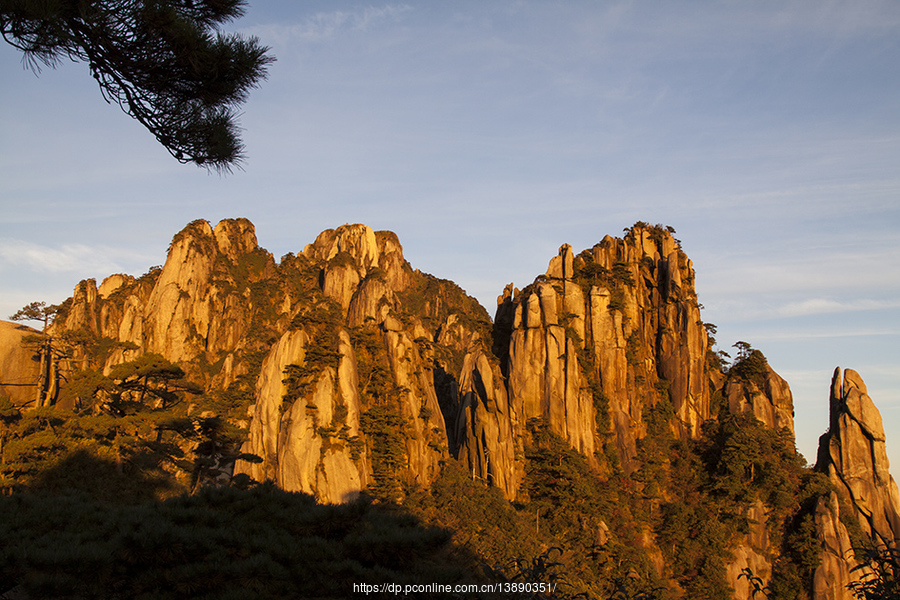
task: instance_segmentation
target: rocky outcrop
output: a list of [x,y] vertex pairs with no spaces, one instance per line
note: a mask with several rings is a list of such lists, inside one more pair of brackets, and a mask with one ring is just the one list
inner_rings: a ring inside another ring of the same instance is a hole
[[[293,261],[295,276],[316,283],[298,295],[300,301],[292,306],[293,320],[262,366],[251,411],[251,432],[243,451],[260,456],[262,463],[239,462],[236,469],[258,480],[273,479],[286,489],[314,493],[321,502],[342,502],[364,490],[391,499],[399,498],[406,486],[428,486],[439,473],[440,462],[449,456],[449,436],[435,373],[457,380],[459,368],[449,362],[480,339],[465,323],[486,315],[472,310],[474,302],[453,285],[413,271],[402,257],[402,247],[391,232],[375,232],[363,225],[348,225],[324,232]],[[457,403],[457,399],[444,397],[444,405]]]
[[496,329],[502,338],[495,350],[505,361],[510,401],[522,424],[535,417],[546,421],[549,427],[592,461],[605,444],[614,443],[626,472],[637,468],[637,440],[646,435],[645,411],[662,401],[668,405],[672,429],[685,436],[698,435],[700,424],[710,416],[707,357],[708,343],[693,285],[693,267],[669,232],[659,226],[636,225],[621,240],[608,236],[595,246],[576,255],[566,244],[551,261],[546,274],[520,292],[508,288],[499,300]]
[[[255,478],[272,478],[287,488],[313,492],[333,502],[385,477],[365,415],[389,412],[403,424],[403,457],[391,456],[392,479],[410,484],[428,484],[447,455],[458,457],[472,473],[515,497],[524,474],[523,457],[529,422],[540,420],[602,472],[618,465],[627,473],[639,468],[638,443],[648,432],[648,413],[653,409],[657,424],[684,438],[699,435],[701,422],[711,417],[710,393],[725,377],[706,363],[709,343],[699,312],[692,265],[666,228],[638,223],[620,239],[609,236],[581,254],[564,244],[541,277],[520,291],[509,286],[500,299],[494,325],[482,308],[453,284],[411,269],[395,235],[357,224],[324,231],[300,253],[286,255],[278,264],[258,244],[251,222],[235,218],[215,225],[196,220],[174,237],[165,264],[139,278],[114,274],[97,286],[93,279],[81,282],[52,328],[56,332],[78,332],[83,346],[72,349],[73,365],[106,371],[145,352],[157,353],[193,374],[213,397],[238,395],[251,403],[248,452],[258,454],[263,462],[238,467]],[[772,371],[761,387],[731,386],[726,394],[735,411],[751,411],[771,427],[792,427],[790,391]],[[287,383],[291,373],[302,373],[303,385]],[[343,431],[344,439],[328,441],[333,428]],[[309,346],[323,350],[310,365]],[[293,384],[303,394],[285,401]],[[355,396],[348,391],[355,376],[358,389]],[[87,346],[105,348],[102,356]]]
[[359,443],[360,427],[359,423],[360,407],[355,355],[348,336],[342,331],[339,348],[340,357],[336,367],[327,367],[318,373],[307,397],[290,401],[284,374],[290,365],[303,365],[310,339],[305,331],[288,331],[272,349],[265,361],[258,380],[249,436],[244,450],[260,457],[261,463],[239,462],[235,473],[245,473],[258,481],[273,480],[283,489],[314,494],[322,502],[339,503],[351,500],[365,487],[369,473],[366,451]]
[[820,438],[816,469],[827,474],[840,493],[846,497],[852,506],[863,532],[877,543],[897,547],[900,542],[900,496],[897,485],[889,471],[889,463],[885,447],[885,434],[880,413],[867,393],[866,386],[859,374],[849,369],[845,370],[841,379],[841,370],[837,367],[832,380],[830,400],[830,430]]
[[[114,342],[101,364],[92,365],[82,362],[81,367],[93,366],[108,371],[114,365],[135,357],[135,353],[149,352],[160,354],[173,362],[186,365],[198,361],[213,364],[232,354],[229,364],[234,364],[234,352],[247,346],[254,315],[271,310],[268,303],[279,304],[271,298],[254,297],[254,285],[274,274],[275,266],[271,255],[258,247],[253,226],[247,219],[228,219],[212,227],[205,221],[194,221],[174,237],[164,266],[150,271],[139,279],[123,275],[110,275],[97,288],[95,280],[81,281],[51,328],[52,333],[79,332],[84,342],[87,337]],[[224,389],[233,379],[235,372],[207,374],[211,379],[218,375],[215,385]],[[77,361],[87,354],[86,349],[75,347],[72,354]]]
[[841,522],[838,496],[834,491],[819,498],[815,508],[814,520],[816,536],[821,546],[820,564],[815,571],[813,581],[813,597],[818,600],[854,600],[855,596],[848,587],[851,582],[858,580],[858,572],[854,570],[857,564],[849,534],[845,525]]
[[[857,373],[837,371],[832,385],[830,430],[822,439],[817,467],[835,484],[836,493],[811,492],[799,510],[791,502],[803,479],[784,430],[793,433],[793,405],[789,385],[749,345],[728,372],[717,362],[695,293],[693,267],[668,228],[638,223],[619,238],[609,236],[580,254],[564,244],[543,273],[521,291],[509,284],[499,299],[493,324],[482,307],[456,285],[411,268],[395,235],[357,224],[324,231],[301,251],[276,261],[259,246],[250,221],[235,219],[216,224],[195,221],[174,237],[165,265],[137,278],[120,274],[79,283],[48,332],[65,346],[68,367],[109,372],[117,365],[151,351],[178,365],[205,392],[177,409],[181,416],[217,414],[249,430],[235,472],[336,504],[365,493],[390,502],[434,482],[443,463],[456,458],[473,478],[497,487],[509,499],[526,504],[536,497],[535,469],[547,469],[541,484],[561,491],[576,478],[615,492],[592,499],[591,512],[565,527],[598,532],[595,550],[615,557],[620,548],[640,546],[647,561],[642,568],[680,589],[699,563],[674,574],[670,554],[680,541],[653,525],[666,520],[681,538],[698,532],[672,486],[684,481],[691,503],[710,498],[739,527],[718,542],[716,564],[703,575],[743,599],[754,597],[745,569],[769,584],[781,576],[779,552],[813,524],[823,557],[815,572],[804,561],[803,584],[818,598],[844,598],[855,567],[846,520],[849,514],[875,542],[896,544],[900,525],[897,487],[888,472],[882,421]],[[727,417],[755,435],[751,440],[791,472],[785,480],[771,479],[772,494],[741,492],[769,462],[709,473],[709,483],[691,479],[714,452],[696,450],[711,440],[702,424],[728,414],[751,415],[777,435],[756,426],[752,419]],[[0,327],[0,382],[31,380],[38,365],[20,343],[25,330],[7,323]],[[541,463],[540,443],[567,458]]]
[[748,532],[742,535],[736,546],[732,551],[732,561],[726,566],[726,581],[734,591],[734,600],[752,600],[754,596],[754,588],[751,581],[746,577],[741,576],[747,569],[764,582],[769,582],[772,572],[772,564],[769,557],[771,550],[767,524],[767,508],[761,501],[757,501],[747,510]]
[[457,458],[469,467],[473,476],[500,488],[508,498],[515,498],[524,473],[524,464],[516,458],[522,454],[521,426],[518,415],[510,402],[498,364],[493,364],[483,351],[466,354],[459,382],[459,403],[457,414],[455,437],[458,441]]
[[729,377],[725,384],[723,393],[731,414],[752,414],[768,427],[777,430],[784,428],[794,431],[794,415],[792,394],[786,381],[782,378],[766,363],[757,377]]
[[16,406],[33,406],[38,402],[41,376],[41,362],[39,354],[40,350],[32,344],[25,344],[23,338],[30,336],[39,336],[40,332],[22,324],[0,321],[0,396],[8,398]]

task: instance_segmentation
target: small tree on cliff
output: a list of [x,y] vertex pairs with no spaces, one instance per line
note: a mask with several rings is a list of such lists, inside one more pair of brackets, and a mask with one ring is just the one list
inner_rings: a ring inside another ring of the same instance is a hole
[[65,352],[55,344],[54,338],[47,333],[48,328],[59,311],[59,305],[48,305],[42,301],[35,301],[25,306],[9,318],[14,321],[36,321],[42,323],[41,334],[24,336],[21,341],[26,347],[36,350],[35,359],[40,362],[39,374],[35,401],[38,407],[48,406],[54,403],[59,390],[59,378],[58,361],[65,356]]
[[243,149],[235,119],[235,108],[246,100],[249,91],[266,75],[266,66],[274,60],[257,39],[219,33],[217,26],[242,16],[245,6],[244,0],[96,0],[89,2],[70,0],[43,1],[0,0],[0,32],[5,40],[25,54],[25,59],[37,71],[39,62],[52,67],[65,57],[86,62],[106,101],[117,103],[124,111],[144,125],[177,160],[226,171],[241,160]]

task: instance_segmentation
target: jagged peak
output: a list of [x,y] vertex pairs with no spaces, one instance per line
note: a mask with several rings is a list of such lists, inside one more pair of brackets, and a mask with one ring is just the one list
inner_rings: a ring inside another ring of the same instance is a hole
[[558,255],[550,261],[546,275],[550,279],[564,279],[571,280],[574,274],[573,267],[574,254],[571,245],[566,243],[559,248]]
[[304,247],[304,254],[318,260],[330,261],[341,253],[346,253],[353,259],[355,263],[364,269],[379,266],[380,249],[375,233],[369,226],[362,224],[352,224],[348,223],[335,229],[328,229],[319,234],[314,242]]
[[832,392],[830,404],[830,422],[832,429],[836,428],[842,414],[846,414],[859,424],[865,434],[873,440],[882,441],[886,439],[881,416],[879,411],[872,400],[868,395],[866,386],[861,376],[855,371],[851,369],[845,369],[841,378],[841,368],[837,367],[834,372],[831,388]]
[[839,366],[834,372],[829,403],[830,411],[830,429],[820,438],[816,470],[827,474],[829,478],[851,501],[864,533],[883,543],[896,544],[900,539],[900,494],[890,473],[883,426],[880,413],[866,391],[866,386],[857,372],[847,368],[842,374]]
[[98,289],[98,293],[104,300],[116,291],[127,285],[134,283],[135,279],[133,276],[125,274],[112,274],[104,278]]
[[[174,236],[169,247],[170,257],[174,252],[180,256],[190,248],[210,257],[220,253],[235,261],[241,256],[255,251],[258,247],[254,224],[245,218],[222,219],[214,228],[210,222],[203,219],[198,219],[190,223]],[[181,248],[181,252],[176,252],[177,248]]]
[[215,238],[219,251],[235,261],[241,255],[250,253],[257,249],[258,245],[254,226],[247,218],[238,218],[236,219],[224,219],[217,224],[212,232]]

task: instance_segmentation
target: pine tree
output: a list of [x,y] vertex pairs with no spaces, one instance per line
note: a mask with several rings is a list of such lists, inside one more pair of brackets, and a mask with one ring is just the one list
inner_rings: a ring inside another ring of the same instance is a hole
[[0,32],[6,41],[24,53],[27,62],[38,72],[41,63],[53,68],[63,58],[86,61],[106,100],[117,103],[124,111],[144,125],[177,160],[227,172],[243,158],[243,145],[239,138],[234,110],[266,74],[266,66],[274,60],[256,38],[220,33],[217,27],[244,14],[245,0],[0,0]]

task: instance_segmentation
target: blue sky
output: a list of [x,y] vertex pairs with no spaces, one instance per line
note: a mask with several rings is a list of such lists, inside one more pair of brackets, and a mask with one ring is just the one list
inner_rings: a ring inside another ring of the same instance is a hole
[[170,238],[193,218],[248,217],[255,223],[260,244],[278,257],[309,244],[321,230],[354,221],[397,232],[412,266],[458,283],[492,312],[505,283],[523,287],[544,270],[563,242],[580,251],[640,220],[672,225],[695,266],[704,321],[716,323],[722,350],[741,339],[762,350],[795,392],[798,448],[814,462],[816,439],[827,428],[827,392],[835,365],[859,370],[884,418],[894,472],[900,464],[900,3],[891,1],[695,2],[480,1],[391,3],[259,1],[231,29],[261,38],[278,58],[266,82],[252,94],[241,119],[249,156],[243,170],[224,177],[175,162],[140,125],[104,101],[85,65],[69,63],[34,75],[12,47],[0,44],[0,317],[35,299],[61,302],[81,279],[123,272],[138,275],[163,262]]

